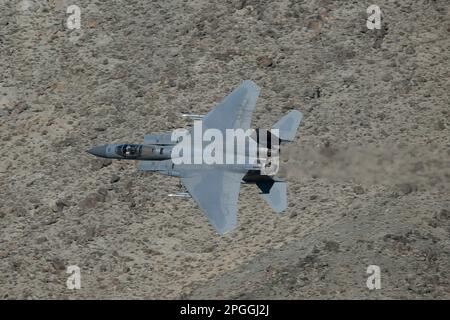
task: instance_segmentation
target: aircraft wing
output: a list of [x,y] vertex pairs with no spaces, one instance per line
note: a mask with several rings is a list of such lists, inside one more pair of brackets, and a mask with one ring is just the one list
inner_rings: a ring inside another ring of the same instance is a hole
[[198,170],[193,172],[189,172],[189,176],[180,178],[189,193],[194,199],[218,233],[223,234],[235,228],[237,224],[237,204],[239,195],[241,178],[245,174],[213,168],[208,169]]
[[253,111],[255,107],[257,99],[260,93],[260,89],[252,80],[246,80],[241,83],[241,85],[232,92],[203,118],[203,128],[215,128],[220,130],[223,132],[227,129],[234,129],[241,128],[245,130],[250,128]]

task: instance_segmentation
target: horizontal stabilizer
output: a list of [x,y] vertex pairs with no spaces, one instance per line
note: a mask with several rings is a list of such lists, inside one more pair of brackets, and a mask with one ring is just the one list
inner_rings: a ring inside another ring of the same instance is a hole
[[294,140],[296,135],[297,129],[303,117],[302,113],[296,110],[293,110],[281,118],[278,122],[274,124],[272,128],[279,130],[279,138],[283,141],[287,141],[289,142]]
[[280,213],[287,208],[287,183],[285,182],[269,180],[261,181],[256,183],[258,187],[259,187],[261,191],[260,195],[271,207],[275,212]]

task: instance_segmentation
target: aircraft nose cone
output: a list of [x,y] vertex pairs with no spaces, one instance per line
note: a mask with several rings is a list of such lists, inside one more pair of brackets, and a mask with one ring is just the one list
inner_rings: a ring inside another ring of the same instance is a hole
[[103,146],[96,146],[88,150],[87,152],[93,155],[100,157],[106,157],[106,145],[101,145]]

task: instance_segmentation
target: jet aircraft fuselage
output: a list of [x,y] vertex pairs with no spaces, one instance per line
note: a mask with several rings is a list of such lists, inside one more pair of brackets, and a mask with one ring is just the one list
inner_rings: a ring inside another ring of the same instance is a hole
[[[302,117],[301,111],[292,110],[272,126],[268,135],[262,135],[259,129],[255,129],[246,143],[257,146],[242,152],[239,148],[225,148],[225,144],[216,145],[214,152],[206,153],[208,161],[203,162],[205,153],[200,153],[201,163],[196,162],[199,149],[213,151],[209,144],[205,149],[205,140],[200,139],[200,148],[195,143],[197,133],[202,134],[208,133],[215,138],[209,142],[224,141],[216,137],[225,137],[230,130],[250,130],[252,114],[261,89],[250,80],[246,80],[205,116],[194,115],[193,120],[201,120],[202,129],[196,132],[194,123],[192,152],[174,152],[188,140],[174,138],[174,132],[144,135],[144,144],[106,144],[91,148],[88,152],[99,157],[117,159],[138,160],[138,170],[156,172],[165,175],[179,177],[187,192],[168,195],[173,196],[192,197],[219,234],[224,234],[237,226],[237,212],[240,183],[249,183],[256,184],[260,190],[259,194],[275,212],[282,213],[287,207],[287,183],[275,175],[279,164],[278,158],[280,145],[294,140]],[[219,155],[239,159],[243,158],[250,161],[225,162],[209,161]],[[195,161],[177,161],[185,157],[189,160],[192,155]],[[273,171],[267,170],[268,167],[277,169]],[[258,139],[262,136],[268,139]],[[245,143],[239,143],[243,147]]]
[[106,144],[91,148],[91,149],[87,151],[91,154],[99,157],[115,159],[140,160],[166,160],[171,159],[172,146],[158,145],[130,144]]

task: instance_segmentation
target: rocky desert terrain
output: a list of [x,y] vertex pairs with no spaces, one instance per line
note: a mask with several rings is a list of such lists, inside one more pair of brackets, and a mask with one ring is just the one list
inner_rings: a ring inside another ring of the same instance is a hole
[[[450,299],[450,3],[446,0],[258,0],[181,0],[159,1],[129,0],[0,0],[0,140],[0,299],[214,299],[219,298],[318,299]],[[242,185],[239,202],[238,228],[222,237],[216,234],[192,199],[168,198],[166,194],[179,191],[179,179],[137,171],[135,162],[101,160],[84,152],[94,145],[123,142],[142,143],[144,134],[162,132],[190,125],[181,113],[205,114],[244,79],[254,80],[262,89],[253,118],[253,127],[268,128],[286,112],[295,108],[305,114],[294,143],[282,150],[282,174],[289,182],[289,207],[283,215],[276,215],[259,196],[256,186]],[[382,13],[381,29],[369,30],[366,25],[368,5],[379,5]],[[81,271],[81,290],[68,290],[66,267],[77,264]],[[366,285],[368,265],[381,267],[381,289],[369,290]],[[69,29],[67,25],[69,4],[80,7],[81,29]]]

